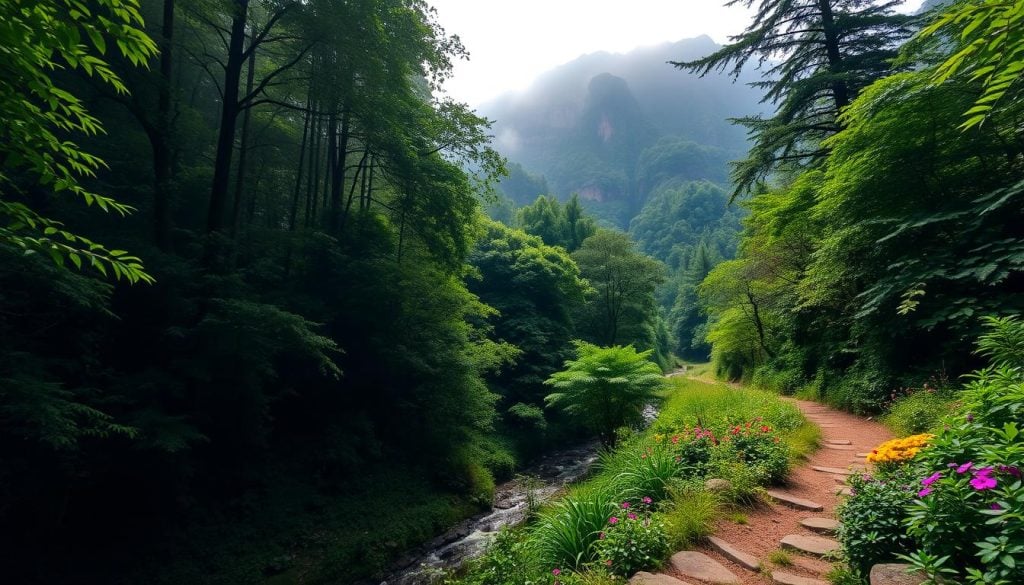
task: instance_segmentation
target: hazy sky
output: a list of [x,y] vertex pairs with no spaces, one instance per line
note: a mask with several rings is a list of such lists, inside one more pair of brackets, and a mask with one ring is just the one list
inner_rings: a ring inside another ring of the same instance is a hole
[[[458,34],[470,52],[471,59],[456,66],[455,75],[446,85],[450,96],[475,106],[506,91],[523,89],[540,73],[587,53],[602,51],[621,53],[635,48],[707,34],[720,44],[746,27],[751,11],[738,6],[725,9],[723,0],[429,0],[437,8],[439,21],[449,34]],[[907,0],[903,8],[908,11],[915,10],[923,0]]]

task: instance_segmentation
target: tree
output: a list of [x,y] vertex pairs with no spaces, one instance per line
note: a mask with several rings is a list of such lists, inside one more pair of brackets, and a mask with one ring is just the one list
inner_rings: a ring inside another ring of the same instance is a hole
[[901,42],[909,36],[908,18],[892,11],[897,2],[864,0],[731,0],[726,5],[758,6],[752,23],[739,35],[730,38],[731,42],[711,55],[693,61],[673,62],[676,67],[704,75],[716,70],[728,71],[737,78],[749,61],[756,59],[759,67],[770,64],[762,75],[765,80],[754,85],[766,90],[764,100],[778,106],[773,117],[749,116],[735,121],[748,129],[754,143],[746,158],[733,166],[734,197],[750,192],[758,182],[780,168],[819,163],[829,150],[820,143],[843,127],[838,117],[862,89],[888,72]]
[[603,446],[613,448],[616,442],[616,429],[622,426],[637,423],[641,420],[644,406],[654,399],[664,383],[660,368],[648,359],[653,351],[637,352],[632,345],[625,346],[601,347],[584,342],[576,342],[577,359],[565,361],[566,369],[552,375],[545,383],[556,391],[546,397],[547,405],[564,411],[598,434]]
[[78,234],[63,229],[62,223],[35,212],[28,202],[42,195],[66,192],[105,211],[126,215],[133,209],[83,185],[82,179],[93,177],[105,164],[103,160],[84,151],[67,136],[90,136],[103,132],[101,121],[89,114],[83,101],[55,81],[54,70],[69,70],[93,77],[121,94],[129,91],[105,58],[109,43],[117,47],[118,54],[136,66],[144,66],[157,52],[156,45],[143,31],[137,0],[100,0],[90,3],[77,0],[3,0],[0,4],[0,46],[6,47],[0,63],[0,116],[5,121],[0,132],[0,215],[7,225],[0,225],[0,243],[20,248],[27,253],[47,253],[59,266],[68,260],[78,269],[85,263],[106,275],[108,267],[116,277],[133,282],[153,280],[144,270],[140,259],[120,250],[110,250]]
[[664,279],[664,264],[637,252],[634,244],[625,233],[602,229],[587,239],[573,255],[583,275],[595,290],[584,309],[578,322],[580,330],[587,338],[603,345],[614,345],[624,342],[650,347],[654,345],[654,323],[658,314],[653,292]]
[[585,239],[597,231],[596,221],[586,213],[579,201],[578,195],[574,194],[563,206],[554,196],[539,195],[534,202],[519,209],[516,215],[516,225],[528,233],[540,237],[546,244],[560,246],[571,252],[577,250]]

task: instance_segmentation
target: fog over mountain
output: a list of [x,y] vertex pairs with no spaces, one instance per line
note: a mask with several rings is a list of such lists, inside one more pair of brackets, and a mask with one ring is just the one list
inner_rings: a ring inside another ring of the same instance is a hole
[[[495,121],[496,148],[529,174],[543,176],[551,193],[564,198],[577,191],[588,207],[603,219],[624,227],[639,211],[649,192],[664,180],[710,180],[720,184],[727,180],[727,162],[742,155],[745,148],[744,129],[731,124],[727,119],[764,111],[760,92],[746,85],[757,77],[746,73],[737,81],[720,73],[702,78],[678,70],[667,62],[692,59],[711,53],[719,47],[708,36],[703,36],[617,54],[602,52],[587,54],[541,75],[525,92],[506,95],[480,108],[480,112]],[[520,205],[537,196],[528,190],[506,188],[506,194]],[[522,186],[523,177],[514,177],[512,182]]]

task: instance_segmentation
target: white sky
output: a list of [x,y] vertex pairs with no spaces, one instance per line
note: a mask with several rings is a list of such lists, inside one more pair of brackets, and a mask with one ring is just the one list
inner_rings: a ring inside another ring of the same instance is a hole
[[[752,12],[740,6],[726,8],[721,0],[428,0],[438,11],[438,20],[449,34],[458,34],[469,51],[471,60],[457,63],[453,78],[446,83],[447,92],[454,98],[476,106],[510,90],[523,90],[541,73],[584,54],[599,51],[622,53],[637,47],[653,45],[706,34],[721,44],[729,35],[742,32]],[[906,0],[901,10],[909,12],[917,9],[923,0]]]

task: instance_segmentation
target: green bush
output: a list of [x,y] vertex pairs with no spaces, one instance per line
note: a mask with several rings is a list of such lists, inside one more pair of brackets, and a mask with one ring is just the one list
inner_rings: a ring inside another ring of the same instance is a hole
[[838,539],[851,568],[865,576],[873,564],[894,560],[900,552],[910,550],[915,541],[907,535],[903,523],[906,516],[906,508],[916,497],[918,477],[913,467],[903,466],[889,473],[874,476],[856,475],[849,477],[853,495],[838,508],[837,515],[841,523],[838,533]]
[[780,482],[785,476],[789,467],[789,446],[767,425],[761,424],[760,419],[732,427],[727,434],[722,437],[716,456],[737,461],[756,472],[762,478],[761,482]]
[[615,495],[620,499],[637,500],[647,496],[661,501],[666,495],[672,480],[680,476],[680,465],[673,451],[660,442],[642,441],[634,441],[630,448],[622,450],[614,462],[608,461],[607,468],[617,470],[609,482]]
[[549,570],[541,565],[535,551],[526,538],[526,531],[506,528],[501,530],[487,548],[484,555],[468,564],[463,578],[448,582],[463,585],[521,585],[525,583],[547,583]]
[[905,436],[940,430],[943,417],[952,413],[956,406],[954,395],[948,391],[927,387],[901,397],[890,406],[889,411],[881,420],[887,426],[898,436]]
[[659,566],[670,550],[664,523],[660,515],[652,512],[649,499],[638,504],[622,503],[620,511],[609,519],[609,526],[599,535],[596,550],[599,561],[604,563],[610,571],[620,576],[628,578],[640,570],[651,569]]

